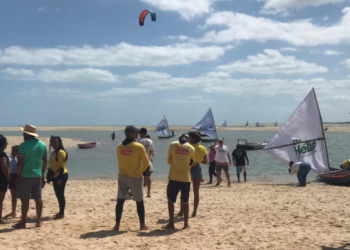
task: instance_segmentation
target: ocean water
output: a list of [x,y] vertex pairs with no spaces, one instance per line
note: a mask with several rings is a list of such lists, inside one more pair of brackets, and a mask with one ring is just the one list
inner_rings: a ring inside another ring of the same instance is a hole
[[[116,152],[116,148],[119,143],[124,140],[124,135],[123,131],[116,131],[116,141],[111,141],[110,134],[114,131],[43,131],[39,134],[44,137],[48,137],[54,135],[86,141],[98,141],[97,147],[92,149],[67,149],[69,156],[68,164],[69,178],[78,180],[83,179],[117,179],[118,168]],[[263,151],[247,151],[250,162],[247,171],[249,181],[269,183],[289,183],[297,181],[296,176],[290,176],[288,173],[288,166],[275,159]],[[327,133],[326,135],[331,166],[338,168],[343,161],[350,158],[350,134],[346,133]],[[156,133],[150,132],[151,138],[154,143],[155,150],[153,179],[166,179],[169,171],[169,166],[167,162],[168,145],[176,138],[166,139],[158,139]],[[248,131],[218,131],[218,137],[225,137],[225,143],[231,151],[235,148],[238,139],[246,139],[250,142],[260,142],[267,141],[273,137],[276,132]],[[20,136],[23,134],[19,131],[17,132],[0,132],[6,136]],[[208,166],[203,165],[202,170],[205,180],[208,180]],[[231,179],[236,180],[235,167],[230,168]],[[313,181],[317,178],[316,174],[310,173],[308,179]],[[177,136],[185,131],[176,131]],[[202,143],[207,147],[209,143]]]

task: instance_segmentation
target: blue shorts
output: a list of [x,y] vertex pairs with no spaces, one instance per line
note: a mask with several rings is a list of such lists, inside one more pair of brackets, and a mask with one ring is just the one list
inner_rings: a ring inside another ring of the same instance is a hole
[[193,183],[193,180],[198,179],[200,179],[201,180],[203,176],[201,171],[201,167],[195,167],[191,168],[191,179]]
[[242,168],[240,167],[236,167],[236,173],[241,173],[242,172]]

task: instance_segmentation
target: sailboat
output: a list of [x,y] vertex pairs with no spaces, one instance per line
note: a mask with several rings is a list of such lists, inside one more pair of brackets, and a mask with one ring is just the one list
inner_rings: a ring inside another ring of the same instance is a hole
[[209,108],[209,109],[205,115],[196,125],[191,128],[201,132],[203,134],[211,138],[202,138],[202,142],[213,142],[217,140],[217,133],[215,124],[211,108]]
[[163,139],[170,138],[174,137],[174,130],[170,131],[172,132],[170,133],[168,124],[167,120],[165,116],[164,115],[160,122],[156,127],[154,131],[155,132],[161,136],[158,136],[159,139]]
[[258,120],[255,126],[257,127],[260,127],[260,124]]
[[223,128],[227,128],[227,123],[225,119],[225,122],[221,125]]
[[274,125],[276,128],[278,126],[278,122],[276,121]]
[[249,126],[249,122],[247,121],[245,125],[245,127],[248,127]]
[[324,179],[326,182],[337,183],[344,183],[350,181],[350,172],[338,170],[336,171],[331,171],[325,135],[323,128],[323,123],[314,87],[290,117],[283,125],[277,133],[268,143],[263,150],[284,163],[289,163],[290,161],[299,162],[306,162],[310,163],[312,170],[318,172],[320,177]]

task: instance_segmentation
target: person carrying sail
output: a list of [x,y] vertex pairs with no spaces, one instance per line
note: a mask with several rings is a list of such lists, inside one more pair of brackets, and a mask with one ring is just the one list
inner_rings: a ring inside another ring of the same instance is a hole
[[300,162],[294,163],[295,162],[291,161],[289,163],[290,168],[289,169],[289,173],[292,175],[296,173],[297,173],[297,175],[299,183],[299,187],[306,187],[306,180],[307,176],[311,169],[311,165],[309,163],[303,162],[304,163]]

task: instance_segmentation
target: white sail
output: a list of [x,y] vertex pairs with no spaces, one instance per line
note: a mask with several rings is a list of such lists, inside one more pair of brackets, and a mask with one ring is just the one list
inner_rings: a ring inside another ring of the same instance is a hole
[[216,128],[214,120],[212,113],[211,108],[210,108],[203,118],[194,126],[191,128],[199,131],[202,133],[206,134],[215,139],[217,138]]
[[225,122],[221,125],[223,128],[227,128],[227,123],[225,119]]
[[168,136],[170,135],[169,128],[167,120],[165,116],[163,116],[162,120],[160,122],[156,127],[154,131],[155,132],[161,135]]
[[313,170],[319,172],[323,172],[328,171],[329,167],[328,157],[321,116],[318,105],[314,89],[312,89],[308,95],[272,139],[268,143],[264,149],[265,151],[283,162],[288,163],[289,161],[300,162],[306,162],[310,163]]

